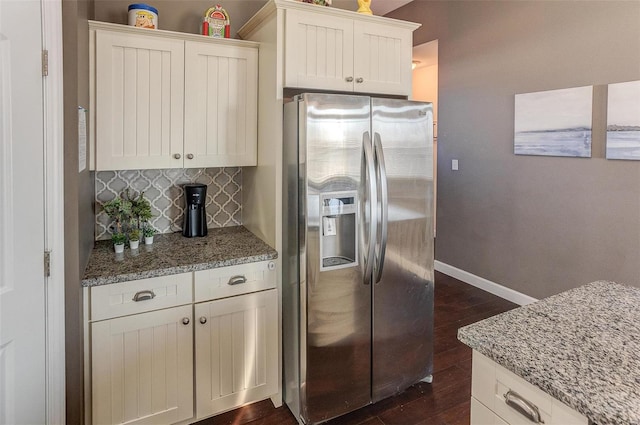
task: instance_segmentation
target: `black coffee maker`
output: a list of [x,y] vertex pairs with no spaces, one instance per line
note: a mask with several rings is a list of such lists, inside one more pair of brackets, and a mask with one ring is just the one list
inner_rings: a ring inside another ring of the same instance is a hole
[[187,184],[183,186],[186,204],[185,217],[183,227],[183,236],[188,237],[199,237],[207,235],[207,222],[205,206],[206,200],[206,194],[207,186],[203,184]]

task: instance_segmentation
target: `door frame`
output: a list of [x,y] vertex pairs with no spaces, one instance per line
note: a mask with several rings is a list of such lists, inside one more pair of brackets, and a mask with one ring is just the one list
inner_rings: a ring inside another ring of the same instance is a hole
[[65,288],[64,253],[64,110],[62,38],[62,0],[40,0],[42,7],[42,45],[48,52],[48,76],[43,77],[44,144],[45,236],[45,250],[50,252],[50,275],[46,280],[45,292],[46,314],[46,339],[45,343],[46,357],[46,424],[66,423],[65,384]]

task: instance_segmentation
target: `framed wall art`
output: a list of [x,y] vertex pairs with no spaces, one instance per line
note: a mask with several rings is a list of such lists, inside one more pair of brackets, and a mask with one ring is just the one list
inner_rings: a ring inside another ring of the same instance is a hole
[[606,145],[606,159],[640,160],[640,81],[627,82],[611,84],[608,85],[607,122]]
[[529,155],[575,157],[591,157],[592,125],[592,112],[593,90],[592,86],[580,87],[528,93],[515,95],[514,150],[515,155]]

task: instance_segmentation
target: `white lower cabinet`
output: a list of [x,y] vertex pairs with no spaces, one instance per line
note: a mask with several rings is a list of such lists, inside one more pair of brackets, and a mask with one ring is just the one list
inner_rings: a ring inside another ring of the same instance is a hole
[[169,424],[191,418],[193,414],[193,350],[192,305],[171,308],[95,322],[91,324],[93,424]]
[[269,290],[202,303],[195,304],[196,412],[197,418],[209,416],[244,404],[248,401],[265,399],[277,392],[278,366],[277,356],[278,346],[277,289]]
[[471,425],[530,425],[536,423],[543,423],[547,425],[588,425],[589,422],[587,418],[533,385],[474,350],[473,355],[472,380],[471,416]]
[[86,289],[87,347],[87,422],[91,425],[116,424],[185,424],[277,395],[279,390],[279,360],[278,293],[276,286],[276,265],[272,260],[93,287]]

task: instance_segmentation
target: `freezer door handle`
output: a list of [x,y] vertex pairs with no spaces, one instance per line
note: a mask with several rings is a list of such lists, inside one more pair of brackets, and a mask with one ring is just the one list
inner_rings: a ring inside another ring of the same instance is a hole
[[[374,278],[375,284],[381,281],[388,237],[388,192],[386,168],[383,150],[379,133],[375,133],[374,138],[374,145],[375,149],[374,153],[376,169],[376,178],[380,193],[380,207],[378,221],[379,234],[380,242],[375,255]],[[376,245],[378,244],[376,239]]]
[[[367,254],[364,260],[364,266],[363,283],[367,285],[372,277],[374,262],[376,235],[378,225],[376,217],[377,209],[377,198],[376,175],[371,138],[369,132],[363,133],[363,148],[364,156],[363,171],[365,188],[368,192],[362,202],[364,203],[363,214],[368,202],[369,222],[368,237],[366,249]],[[362,217],[363,223],[366,223],[366,217]]]

